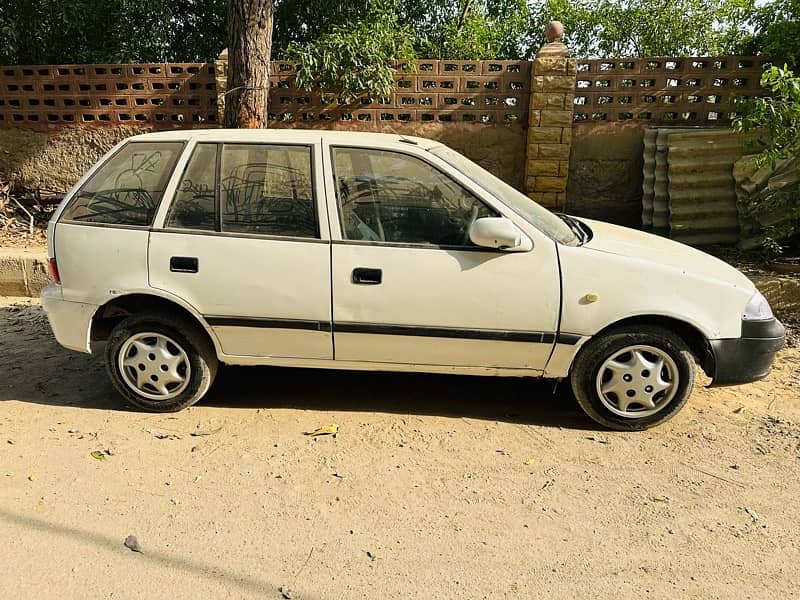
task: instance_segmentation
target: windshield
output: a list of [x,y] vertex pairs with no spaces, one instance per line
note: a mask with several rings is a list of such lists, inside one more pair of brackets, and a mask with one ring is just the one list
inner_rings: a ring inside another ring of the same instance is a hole
[[566,222],[497,177],[457,152],[445,146],[439,146],[429,149],[431,153],[444,160],[464,175],[492,194],[502,202],[546,235],[555,241],[568,245],[578,245],[578,239],[573,231]]

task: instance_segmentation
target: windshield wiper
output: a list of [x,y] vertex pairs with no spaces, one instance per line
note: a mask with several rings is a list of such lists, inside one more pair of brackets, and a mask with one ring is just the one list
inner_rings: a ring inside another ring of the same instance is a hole
[[567,224],[578,239],[581,245],[588,241],[589,237],[588,233],[584,229],[579,221],[573,217],[570,216],[563,213],[557,213],[558,218],[559,217]]

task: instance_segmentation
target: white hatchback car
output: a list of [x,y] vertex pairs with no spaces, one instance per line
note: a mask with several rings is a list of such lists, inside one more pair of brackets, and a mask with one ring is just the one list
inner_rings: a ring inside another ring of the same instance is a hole
[[132,137],[119,144],[77,183],[53,216],[48,232],[53,282],[41,294],[56,339],[67,348],[90,353],[94,341],[106,340],[107,370],[118,391],[132,404],[151,411],[175,411],[194,404],[210,389],[219,363],[557,378],[569,378],[580,406],[597,422],[615,429],[642,429],[667,420],[685,404],[694,386],[694,360],[720,386],[764,378],[784,340],[784,330],[752,283],[734,268],[697,250],[640,231],[552,213],[458,153],[435,141],[394,135],[294,130],[204,130],[155,133]]

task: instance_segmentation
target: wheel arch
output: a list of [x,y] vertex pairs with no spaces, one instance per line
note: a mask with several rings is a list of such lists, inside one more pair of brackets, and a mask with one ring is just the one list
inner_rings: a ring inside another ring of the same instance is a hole
[[220,355],[220,348],[215,335],[203,318],[189,306],[175,299],[149,292],[135,292],[113,297],[104,304],[99,306],[92,317],[90,336],[90,341],[103,341],[107,340],[115,326],[128,316],[154,311],[171,313],[187,318],[192,322],[197,324],[199,330],[205,335],[217,354]]
[[[700,366],[709,377],[713,377],[715,368],[714,357],[708,338],[698,327],[686,321],[670,316],[650,314],[651,315],[638,315],[624,318],[609,324],[593,335],[587,344],[593,339],[598,339],[607,333],[616,329],[627,328],[643,325],[659,326],[674,332],[684,340]],[[571,371],[578,353],[583,349],[582,347],[572,360],[570,367]]]

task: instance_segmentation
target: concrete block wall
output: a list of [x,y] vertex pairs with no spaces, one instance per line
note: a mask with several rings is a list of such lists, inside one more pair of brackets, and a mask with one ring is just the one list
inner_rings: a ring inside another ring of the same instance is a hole
[[46,252],[13,248],[9,249],[0,249],[0,296],[25,296],[29,297],[38,296],[42,288],[49,283],[48,266],[48,258]]
[[543,48],[543,52],[533,62],[525,167],[525,191],[530,198],[548,208],[563,210],[566,203],[567,182],[569,173],[569,161],[572,141],[573,109],[577,68],[575,59],[569,57],[564,47],[559,44],[553,49]]

